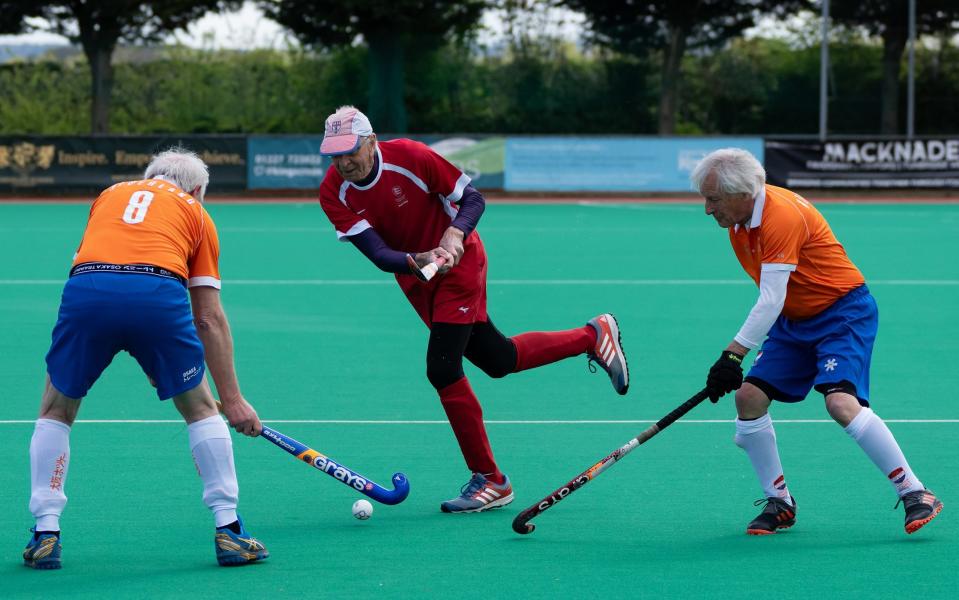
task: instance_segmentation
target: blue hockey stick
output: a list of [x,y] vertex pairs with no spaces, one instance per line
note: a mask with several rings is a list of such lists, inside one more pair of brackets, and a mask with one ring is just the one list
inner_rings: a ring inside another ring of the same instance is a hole
[[410,490],[409,482],[403,473],[396,473],[391,477],[395,489],[387,489],[347,467],[288,436],[264,425],[260,435],[292,455],[378,502],[388,505],[398,504],[407,498]]

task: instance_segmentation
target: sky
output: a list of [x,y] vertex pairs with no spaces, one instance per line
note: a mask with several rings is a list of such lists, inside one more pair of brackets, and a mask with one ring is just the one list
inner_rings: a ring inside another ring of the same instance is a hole
[[[207,15],[191,24],[186,31],[177,31],[164,41],[170,43],[181,43],[190,47],[213,49],[284,48],[296,41],[280,25],[266,18],[253,2],[245,2],[240,10],[233,12]],[[542,22],[537,22],[537,30],[575,40],[579,37],[584,19],[582,15],[563,9],[550,9]],[[69,44],[68,40],[62,36],[41,32],[14,36],[0,34],[0,44]],[[503,38],[502,15],[494,11],[487,11],[482,18],[483,28],[479,41],[484,44],[495,44]]]
[[[285,48],[291,44],[296,44],[294,38],[278,24],[266,18],[253,2],[247,1],[238,11],[216,14],[209,14],[190,24],[186,31],[177,31],[166,39],[166,43],[180,43],[190,47],[209,49]],[[524,19],[529,30],[578,42],[585,27],[584,15],[562,8],[548,8],[546,12]],[[792,30],[806,30],[818,20],[818,14],[807,13],[781,22],[767,19],[745,33],[746,37],[789,37],[795,34]],[[484,45],[494,46],[504,41],[506,34],[504,30],[502,11],[489,10],[483,16],[479,42]],[[49,33],[36,32],[19,36],[0,35],[0,44],[68,44],[68,39]]]

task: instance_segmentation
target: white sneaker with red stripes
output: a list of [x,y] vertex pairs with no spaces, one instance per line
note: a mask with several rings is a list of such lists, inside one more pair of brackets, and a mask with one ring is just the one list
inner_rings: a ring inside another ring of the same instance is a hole
[[623,395],[627,393],[629,385],[629,378],[627,362],[621,343],[621,336],[617,321],[612,314],[606,313],[589,320],[588,324],[596,330],[597,340],[593,351],[588,354],[588,366],[594,372],[593,362],[597,363],[609,375],[611,383],[618,394]]
[[459,496],[441,504],[441,512],[452,513],[464,513],[479,512],[504,506],[513,501],[514,497],[509,479],[505,475],[503,484],[496,484],[486,478],[483,474],[474,473],[471,479],[462,488]]

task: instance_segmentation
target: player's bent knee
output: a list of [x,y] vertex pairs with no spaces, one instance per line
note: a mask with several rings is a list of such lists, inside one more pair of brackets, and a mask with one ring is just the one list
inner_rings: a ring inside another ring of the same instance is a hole
[[448,361],[442,360],[430,360],[428,357],[427,364],[427,377],[431,384],[436,390],[440,390],[454,383],[463,377],[464,373],[461,364],[455,365]]
[[514,372],[515,360],[511,361],[509,359],[500,361],[486,363],[476,365],[488,376],[497,379],[502,378]]
[[173,397],[174,404],[187,423],[192,423],[213,416],[217,415],[219,411],[208,384],[205,379],[196,386],[188,390]]
[[738,415],[742,419],[756,419],[767,413],[770,402],[769,396],[761,389],[755,385],[749,382],[744,382],[740,388],[736,391],[735,400]]
[[39,419],[49,419],[61,422],[67,425],[72,425],[77,415],[81,401],[80,399],[70,397],[64,394],[52,384],[48,378],[41,402],[39,414]]
[[861,409],[862,404],[856,395],[855,386],[848,382],[841,382],[830,387],[826,390],[820,390],[824,395],[825,403],[827,411],[833,419],[843,426],[848,425]]

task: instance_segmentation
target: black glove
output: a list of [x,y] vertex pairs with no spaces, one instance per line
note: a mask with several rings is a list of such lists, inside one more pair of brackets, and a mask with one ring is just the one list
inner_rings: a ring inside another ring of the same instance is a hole
[[744,357],[726,349],[710,369],[707,378],[706,386],[711,402],[716,403],[720,397],[740,387],[743,381],[742,361]]

